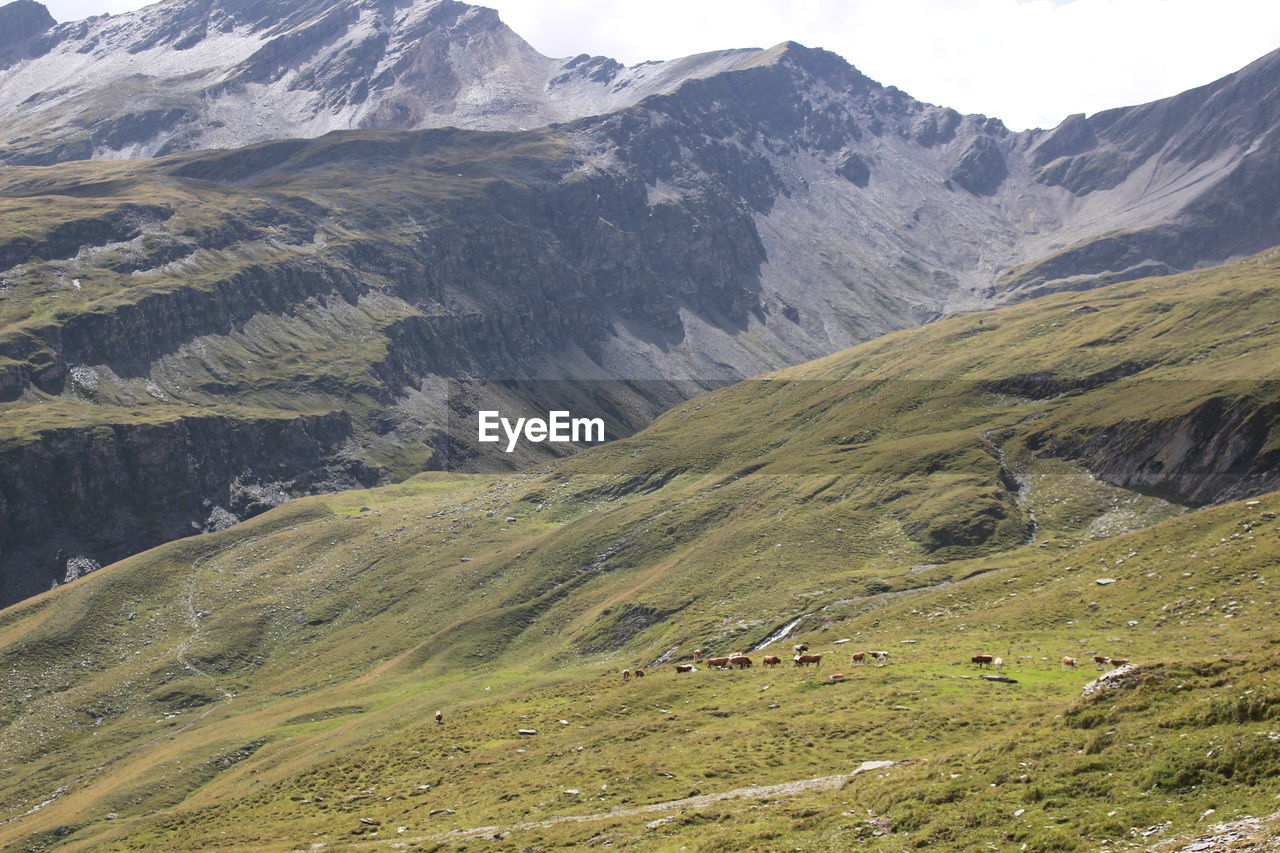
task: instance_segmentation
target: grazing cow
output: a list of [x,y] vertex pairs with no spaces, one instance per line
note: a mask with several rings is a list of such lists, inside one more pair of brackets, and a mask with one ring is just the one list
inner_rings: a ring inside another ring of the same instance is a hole
[[832,683],[843,681],[845,679],[845,675],[842,673],[834,673],[829,676],[829,681]]
[[770,655],[762,657],[762,664],[767,667],[772,667],[781,663],[781,657]]
[[993,663],[994,659],[993,655],[981,654],[972,657],[971,662],[977,665],[980,669]]
[[623,682],[630,680],[632,673],[628,670],[624,669],[621,674]]
[[695,662],[702,660],[704,653],[704,649],[695,649],[693,653],[694,658]]
[[707,658],[705,662],[708,666],[723,669],[729,667],[730,659],[728,656],[723,657]]
[[1129,659],[1121,659],[1109,658],[1108,663],[1113,667],[1120,667],[1126,665],[1130,662]]
[[637,668],[632,674],[636,678],[643,678],[645,675],[645,670]]
[[740,669],[751,668],[754,662],[748,657],[744,655],[736,655],[731,657],[729,662],[732,667]]
[[1100,669],[1108,663],[1108,659],[1104,656],[1095,655],[1093,658],[1093,662],[1095,663],[1096,667]]
[[1064,671],[1067,669],[1075,670],[1077,668],[1078,662],[1076,658],[1067,656],[1063,656],[1061,664],[1060,671]]
[[864,663],[866,654],[863,652],[859,652],[852,655],[852,664],[856,665]]
[[869,653],[876,662],[878,666],[883,666],[888,664],[890,655],[887,651],[871,651]]
[[675,668],[676,673],[692,673],[697,671],[693,664],[677,664]]
[[807,666],[811,664],[819,667],[823,656],[822,654],[798,654],[793,658],[794,666]]
[[809,651],[809,647],[808,644],[798,644],[793,646],[793,653],[798,654],[802,654]]
[[1003,658],[999,657],[995,657],[993,661],[993,667],[996,673],[1001,673],[1003,669],[1004,662]]
[[437,725],[442,724],[443,720],[443,715],[442,711],[438,710],[435,713],[434,718]]

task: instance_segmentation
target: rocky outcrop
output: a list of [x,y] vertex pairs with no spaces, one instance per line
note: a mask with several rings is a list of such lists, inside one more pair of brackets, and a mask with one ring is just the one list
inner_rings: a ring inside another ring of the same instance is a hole
[[39,239],[23,236],[10,238],[0,243],[0,272],[29,261],[63,259],[73,256],[86,247],[100,246],[113,242],[128,241],[139,235],[146,224],[162,221],[172,214],[172,210],[163,206],[122,203],[112,210],[95,217],[61,221]]
[[346,413],[333,413],[265,418],[240,415],[195,415],[137,424],[122,423],[43,431],[30,442],[0,447],[0,605],[7,605],[69,579],[73,569],[82,572],[92,561],[109,562],[172,539],[221,526],[261,512],[288,497],[376,484],[377,473],[345,455],[354,428]]
[[1087,437],[1031,435],[1027,443],[1043,455],[1075,459],[1086,465],[1098,478],[1117,486],[1155,495],[1180,504],[1198,506],[1249,497],[1280,488],[1280,452],[1269,442],[1280,407],[1247,396],[1233,397],[1225,393],[1201,403],[1181,417],[1154,422],[1140,420],[1126,421],[1088,432]]
[[950,176],[954,182],[975,195],[993,195],[1007,176],[1008,172],[1006,162],[998,144],[988,136],[976,136],[961,156]]
[[34,38],[54,26],[56,22],[45,7],[34,0],[16,0],[0,7],[0,70],[26,57]]
[[987,391],[1038,400],[1048,399],[1066,394],[1090,390],[1138,374],[1147,367],[1147,363],[1136,361],[1126,361],[1096,372],[1080,376],[1064,376],[1048,372],[1017,374],[981,384],[982,389]]
[[844,158],[837,167],[837,173],[857,186],[866,187],[870,183],[871,169],[866,160],[860,154],[852,153]]

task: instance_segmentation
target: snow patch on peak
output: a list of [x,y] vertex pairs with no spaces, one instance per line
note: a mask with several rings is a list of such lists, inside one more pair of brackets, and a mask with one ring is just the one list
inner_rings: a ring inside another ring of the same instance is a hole
[[547,58],[504,25],[494,10],[449,0],[417,0],[388,4],[366,0],[268,0],[256,3],[179,0],[116,16],[102,16],[56,27],[43,38],[39,52],[0,70],[1,162],[40,164],[84,157],[113,158],[147,157],[200,147],[234,147],[277,138],[315,137],[331,131],[364,127],[410,129],[447,126],[491,130],[525,129],[623,109],[651,95],[673,91],[685,81],[731,70],[756,50],[734,50],[626,67],[606,57]]

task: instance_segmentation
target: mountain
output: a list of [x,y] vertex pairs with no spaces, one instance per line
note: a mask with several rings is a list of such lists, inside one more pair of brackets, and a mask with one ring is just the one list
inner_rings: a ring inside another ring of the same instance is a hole
[[729,51],[626,68],[607,58],[584,56],[559,61],[541,56],[500,21],[495,11],[450,0],[415,2],[300,0],[217,3],[195,0],[159,3],[136,12],[57,25],[30,0],[19,0],[8,14],[27,21],[8,57],[0,96],[2,163],[40,165],[91,157],[152,157],[194,148],[237,147],[271,139],[318,136],[336,129],[371,128],[412,129],[447,126],[476,129],[527,129],[629,106],[652,94],[672,90],[685,80],[728,70],[754,51]]
[[[1206,261],[1250,253],[1275,242],[1277,219],[1271,200],[1277,197],[1277,121],[1280,117],[1280,54],[1279,50],[1222,79],[1170,98],[1135,107],[1108,110],[1092,116],[1074,115],[1048,133],[1033,131],[1027,135],[1028,160],[1037,182],[1065,188],[1081,201],[1080,220],[1092,219],[1090,236],[1080,235],[1067,247],[1051,246],[1042,260],[1005,271],[998,286],[1019,293],[1039,293],[1057,289],[1093,287],[1106,282],[1205,265]],[[1097,203],[1104,196],[1113,196],[1111,203]]]
[[560,406],[609,420],[609,437],[627,436],[678,401],[734,380],[805,361],[951,312],[1222,261],[1280,243],[1273,203],[1276,54],[1204,88],[1155,104],[1070,119],[1054,130],[1011,133],[996,120],[925,104],[866,77],[836,55],[792,43],[625,68],[606,60],[541,58],[487,10],[452,2],[215,4],[169,0],[134,13],[54,26],[27,0],[8,7],[0,100],[0,320],[0,602],[14,601],[165,540],[222,527],[300,495],[399,480],[425,469],[502,469],[546,457],[481,454],[470,421],[486,405],[540,413]]
[[[236,527],[160,546],[0,612],[0,747],[11,761],[0,787],[0,842],[16,850],[355,850],[395,843],[441,849],[480,843],[501,850],[694,844],[710,849],[842,847],[972,849],[992,840],[1068,852],[1206,832],[1204,810],[1225,821],[1271,813],[1280,745],[1270,732],[1280,711],[1274,680],[1280,327],[1280,251],[1216,268],[1068,293],[944,319],[681,403],[634,436],[514,473],[427,473],[392,486],[295,500]],[[675,675],[669,665],[693,653],[759,649],[754,670]],[[801,640],[828,656],[821,669],[762,669],[760,657]],[[981,652],[1002,656],[1013,683],[987,682],[967,661]],[[1134,662],[1086,691],[1095,654]],[[850,651],[888,649],[889,667],[852,666]],[[623,684],[618,672],[652,666],[642,681]],[[1087,662],[1078,672],[1061,668],[1063,654]],[[864,760],[890,761],[855,777]]]

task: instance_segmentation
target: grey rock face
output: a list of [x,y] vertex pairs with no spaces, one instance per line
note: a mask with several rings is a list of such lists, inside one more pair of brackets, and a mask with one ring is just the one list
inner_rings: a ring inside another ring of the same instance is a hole
[[1280,242],[1280,210],[1274,202],[1280,189],[1280,54],[1278,50],[1221,79],[1159,102],[1070,117],[1052,131],[1031,131],[1024,135],[1031,178],[1044,185],[1064,188],[1081,201],[1080,211],[1099,214],[1092,234],[1077,230],[1044,253],[1047,257],[1024,268],[1010,270],[1004,281],[1007,289],[1027,296],[1064,289],[1084,289],[1119,280],[1200,266],[1255,252]]
[[1127,488],[1155,494],[1175,502],[1196,506],[1242,498],[1280,488],[1280,452],[1267,448],[1267,439],[1279,413],[1276,406],[1261,406],[1249,398],[1232,399],[1225,395],[1211,398],[1184,417],[1164,423],[1122,423],[1084,439],[1049,441],[1045,446],[1045,454],[1079,459],[1102,480]]
[[[152,156],[203,147],[235,147],[262,140],[314,136],[340,129],[454,127],[515,130],[625,110],[651,97],[674,95],[687,83],[727,78],[744,84],[757,68],[784,63],[799,73],[789,97],[804,111],[811,135],[808,150],[849,149],[834,169],[857,188],[867,187],[871,162],[903,174],[939,174],[939,182],[905,211],[912,228],[958,208],[943,196],[948,185],[988,200],[978,216],[993,228],[994,269],[973,275],[943,267],[962,286],[948,306],[1082,287],[1218,261],[1263,248],[1280,238],[1271,179],[1276,173],[1274,130],[1280,122],[1279,61],[1275,53],[1226,78],[1159,102],[1068,118],[1053,130],[1010,134],[999,122],[917,102],[899,90],[878,86],[833,55],[787,43],[767,51],[744,49],[627,67],[603,57],[544,58],[504,25],[493,11],[450,0],[270,0],[258,3],[175,0],[133,13],[53,26],[40,5],[22,0],[5,7],[24,52],[0,73],[0,163],[43,164],[79,158]],[[719,87],[731,102],[749,93],[731,85]],[[777,157],[792,143],[780,136],[770,143]],[[1007,270],[998,288],[982,293],[1001,268]],[[897,210],[879,221],[901,224]],[[885,150],[890,135],[907,143]],[[1111,247],[1091,245],[1104,233]],[[720,133],[703,128],[714,146]]]
[[[752,51],[728,51],[628,68],[606,58],[580,56],[565,60],[542,57],[501,22],[493,10],[448,0],[268,0],[254,3],[175,0],[127,14],[56,25],[38,3],[22,0],[0,10],[14,25],[0,50],[0,163],[38,165],[91,157],[152,156],[205,147],[233,147],[271,139],[317,136],[338,129],[457,127],[488,129],[526,129],[628,106],[653,93],[671,91],[686,79],[726,71]],[[14,42],[12,67],[4,71],[7,42]]]
[[69,558],[66,563],[65,573],[61,583],[69,583],[83,576],[101,568],[101,564],[94,560],[83,556]]
[[863,157],[855,153],[844,158],[837,168],[837,172],[855,185],[861,187],[865,187],[870,183],[871,171],[870,166]]
[[[0,564],[0,604],[6,605],[48,589],[53,582],[67,582],[90,570],[90,564],[110,562],[151,546],[262,511],[234,495],[231,483],[255,476],[246,471],[270,472],[296,494],[375,484],[377,472],[345,461],[338,452],[351,432],[351,420],[345,414],[235,422],[220,416],[195,416],[165,424],[117,425],[110,429],[74,428],[47,431],[34,443],[0,451]],[[242,516],[213,512],[204,505],[207,500],[241,508]],[[192,527],[192,518],[207,519],[208,523]]]
[[30,43],[37,36],[55,25],[55,21],[43,5],[33,0],[16,0],[0,7],[0,69],[26,57]]
[[977,195],[993,195],[1009,173],[1004,158],[997,143],[988,136],[976,136],[962,155],[951,173],[951,178],[955,183]]

